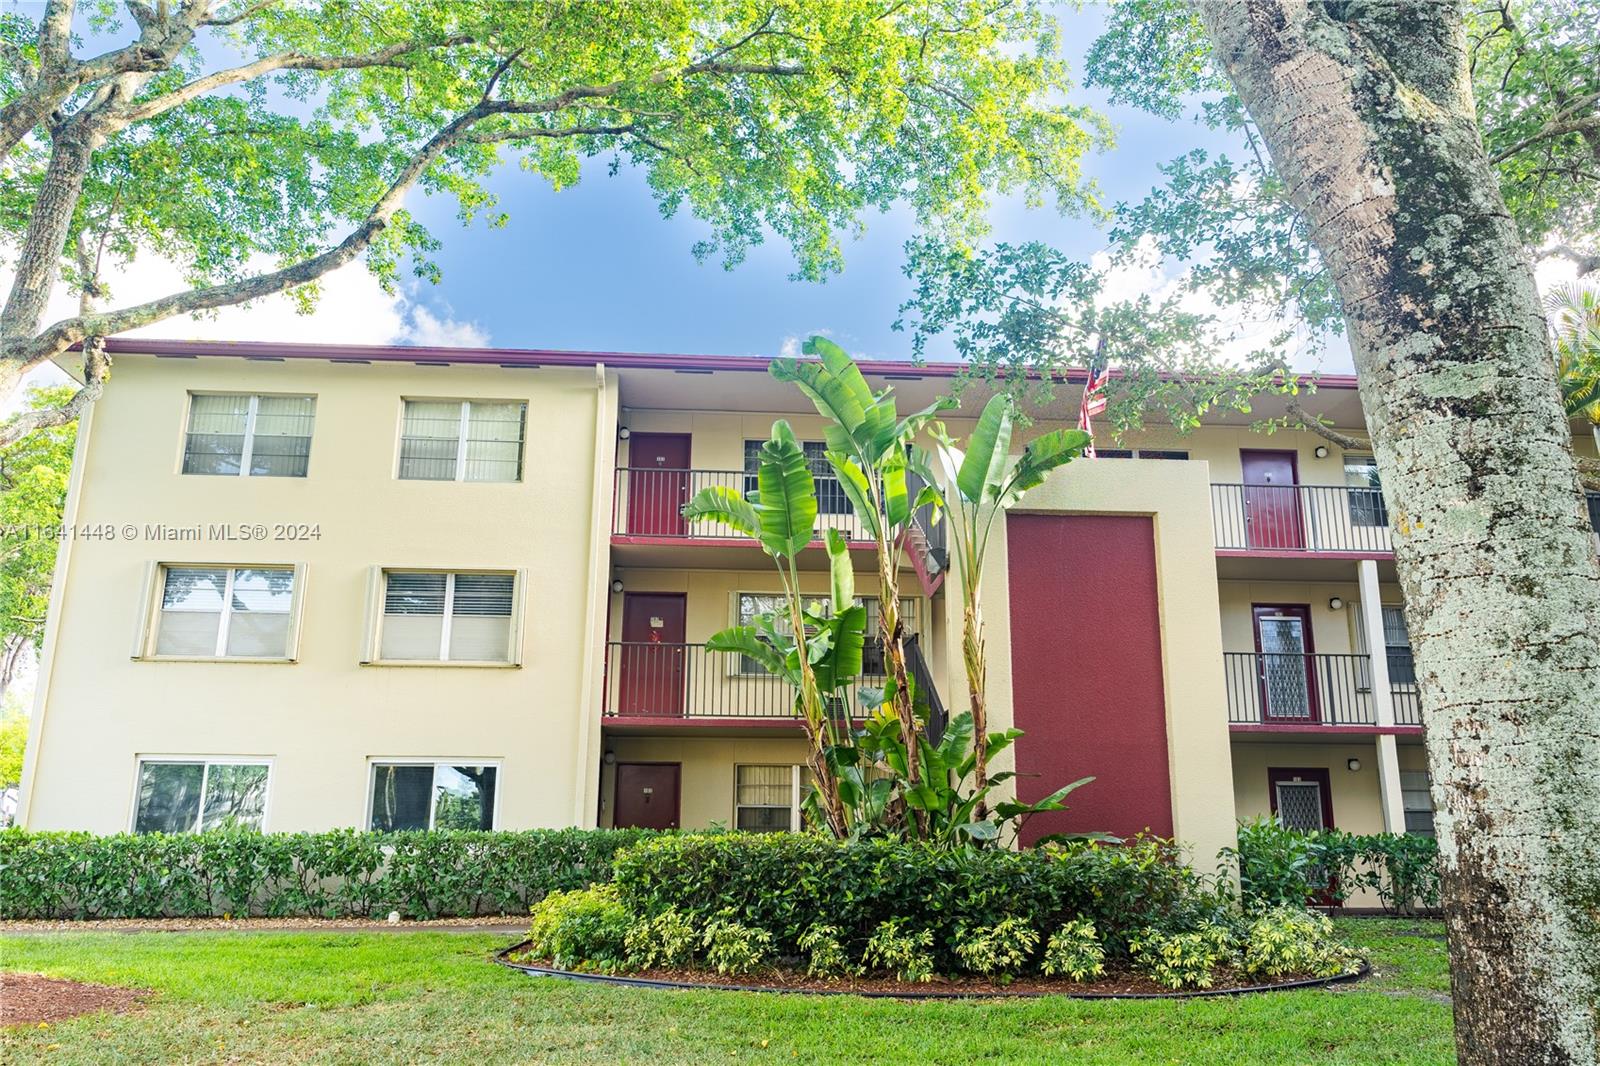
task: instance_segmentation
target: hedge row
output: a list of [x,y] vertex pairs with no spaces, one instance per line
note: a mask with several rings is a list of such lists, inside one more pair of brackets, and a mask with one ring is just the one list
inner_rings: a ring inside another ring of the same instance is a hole
[[412,919],[522,913],[551,891],[576,889],[610,878],[613,857],[620,849],[655,835],[647,830],[540,830],[509,832],[434,831],[379,834],[349,831],[291,834],[220,831],[191,834],[97,836],[85,833],[12,831],[0,832],[0,917],[69,919],[194,917],[232,915],[366,917],[396,911]]
[[1303,906],[1311,902],[1343,905],[1362,888],[1371,891],[1388,913],[1409,914],[1440,907],[1440,871],[1437,842],[1433,837],[1415,834],[1351,834],[1336,829],[1307,832],[1284,828],[1272,819],[1260,819],[1240,825],[1237,850],[1231,853],[1238,864],[1242,897],[1246,908],[1265,908],[1282,905]]
[[[732,920],[770,933],[777,955],[801,954],[799,939],[812,924],[824,922],[839,929],[845,942],[858,945],[885,921],[897,920],[908,928],[954,932],[992,926],[1013,917],[1038,930],[1053,931],[1071,919],[1092,919],[1109,954],[1126,956],[1129,936],[1149,926],[1189,929],[1205,921],[1225,919],[1231,908],[1179,856],[1172,843],[1145,838],[1120,846],[1085,846],[1068,849],[949,851],[918,844],[876,840],[845,844],[813,834],[725,834],[705,836],[662,836],[617,855],[613,877],[621,900],[631,914],[648,918],[674,908],[698,929],[715,920]],[[942,973],[956,969],[952,938],[933,947]]]

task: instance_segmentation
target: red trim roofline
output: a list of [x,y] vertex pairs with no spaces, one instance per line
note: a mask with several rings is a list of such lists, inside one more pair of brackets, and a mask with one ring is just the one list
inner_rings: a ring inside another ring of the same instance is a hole
[[[535,367],[585,367],[599,364],[620,369],[753,372],[764,373],[772,361],[769,357],[690,354],[574,351],[539,349],[364,345],[234,341],[197,341],[116,337],[106,339],[107,349],[113,354],[142,354],[170,358],[231,357],[267,361],[314,359],[352,363],[377,363],[495,365],[510,368]],[[953,362],[917,362],[890,360],[857,360],[862,372],[875,377],[914,377],[955,378],[965,365]],[[1313,379],[1319,388],[1355,389],[1356,378],[1348,375],[1325,375]],[[1086,381],[1086,371],[1072,367],[1061,375],[1069,383]]]

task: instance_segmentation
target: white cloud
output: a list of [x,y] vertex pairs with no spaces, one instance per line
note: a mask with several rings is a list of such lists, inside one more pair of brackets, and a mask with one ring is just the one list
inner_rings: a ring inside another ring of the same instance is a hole
[[806,339],[815,336],[833,337],[833,332],[828,329],[811,329],[802,334],[792,334],[784,337],[779,346],[779,355],[784,358],[797,358],[803,355],[803,345]]
[[[227,307],[203,315],[172,318],[128,332],[126,336],[208,340],[483,346],[489,342],[489,332],[475,322],[456,321],[447,306],[439,312],[423,301],[418,288],[387,294],[361,263],[353,263],[321,278],[321,296],[310,314],[300,314],[288,296],[274,295],[248,305]],[[175,264],[152,255],[106,272],[110,295],[104,306],[119,307],[148,301],[182,289],[186,286]],[[76,314],[76,299],[58,286],[46,311],[45,322]],[[9,290],[10,272],[0,272],[0,285]]]

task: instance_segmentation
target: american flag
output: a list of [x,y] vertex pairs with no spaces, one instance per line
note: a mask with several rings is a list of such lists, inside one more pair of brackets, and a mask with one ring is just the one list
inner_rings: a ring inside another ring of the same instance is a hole
[[1092,438],[1093,431],[1091,421],[1092,417],[1104,413],[1107,403],[1104,387],[1108,376],[1108,368],[1101,354],[1103,339],[1088,367],[1088,374],[1081,400],[1078,427],[1091,435],[1091,439],[1084,448],[1083,455],[1092,459],[1096,456]]

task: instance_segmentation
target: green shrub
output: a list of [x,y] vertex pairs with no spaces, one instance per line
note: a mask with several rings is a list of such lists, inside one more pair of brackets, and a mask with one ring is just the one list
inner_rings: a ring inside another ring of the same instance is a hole
[[1143,838],[1124,845],[1084,845],[1061,849],[953,851],[882,839],[843,843],[815,834],[729,834],[657,837],[617,855],[614,875],[624,901],[634,915],[649,916],[675,906],[700,927],[727,911],[772,934],[776,955],[804,955],[799,938],[824,915],[847,954],[857,958],[881,923],[897,918],[907,928],[934,931],[933,959],[939,972],[954,972],[962,966],[954,950],[956,930],[992,927],[1013,917],[1032,930],[1054,929],[1075,918],[1093,921],[1109,957],[1126,957],[1128,936],[1149,924],[1181,930],[1218,917],[1229,905],[1180,860],[1171,843]]
[[823,977],[860,973],[861,967],[852,964],[840,937],[840,931],[836,926],[825,924],[814,924],[798,937],[798,947],[806,957],[808,975]]
[[1213,987],[1217,969],[1235,964],[1237,957],[1233,933],[1225,924],[1207,922],[1193,930],[1173,933],[1152,929],[1143,930],[1130,944],[1136,965],[1163,986],[1170,989]]
[[567,969],[586,968],[611,971],[623,968],[628,958],[626,939],[631,925],[628,913],[620,902],[614,885],[604,884],[577,890],[552,892],[532,908],[532,919],[528,935],[530,950],[534,955],[549,959],[558,967]]
[[0,834],[0,917],[65,919],[194,917],[230,915],[364,917],[396,910],[410,918],[525,913],[549,891],[580,888],[610,878],[612,859],[619,849],[656,835],[646,830],[539,830],[512,832],[439,831],[378,834],[344,830],[321,833],[269,834],[234,829],[181,835],[96,835],[12,829]]
[[907,982],[929,982],[934,974],[934,961],[931,949],[934,940],[931,931],[923,929],[913,933],[904,930],[902,921],[892,918],[879,924],[867,943],[863,958],[866,968],[892,972],[899,980]]
[[746,925],[726,915],[706,924],[701,941],[706,960],[717,973],[737,975],[749,973],[766,963],[771,954],[772,936],[766,930]]
[[1249,923],[1243,941],[1242,964],[1246,973],[1256,978],[1275,978],[1291,975],[1329,977],[1348,972],[1355,962],[1355,954],[1335,940],[1333,923],[1326,916],[1286,907],[1279,907],[1262,913]]
[[1093,921],[1073,920],[1062,925],[1047,941],[1041,971],[1048,976],[1065,976],[1080,982],[1104,975],[1105,950],[1100,943]]
[[1039,934],[1019,918],[1008,918],[994,925],[982,927],[958,935],[955,952],[967,970],[987,975],[1009,975],[1017,973],[1027,966],[1039,942]]
[[692,962],[699,938],[691,922],[675,908],[666,910],[650,918],[637,920],[630,925],[625,936],[625,951],[630,967],[640,969],[684,967]]
[[1439,906],[1439,871],[1437,841],[1431,837],[1414,834],[1350,834],[1337,830],[1305,832],[1284,828],[1273,819],[1263,818],[1240,825],[1237,848],[1225,851],[1225,856],[1238,863],[1242,909],[1252,913],[1281,906],[1302,907],[1322,899],[1341,905],[1362,888],[1371,890],[1387,912],[1404,914]]

